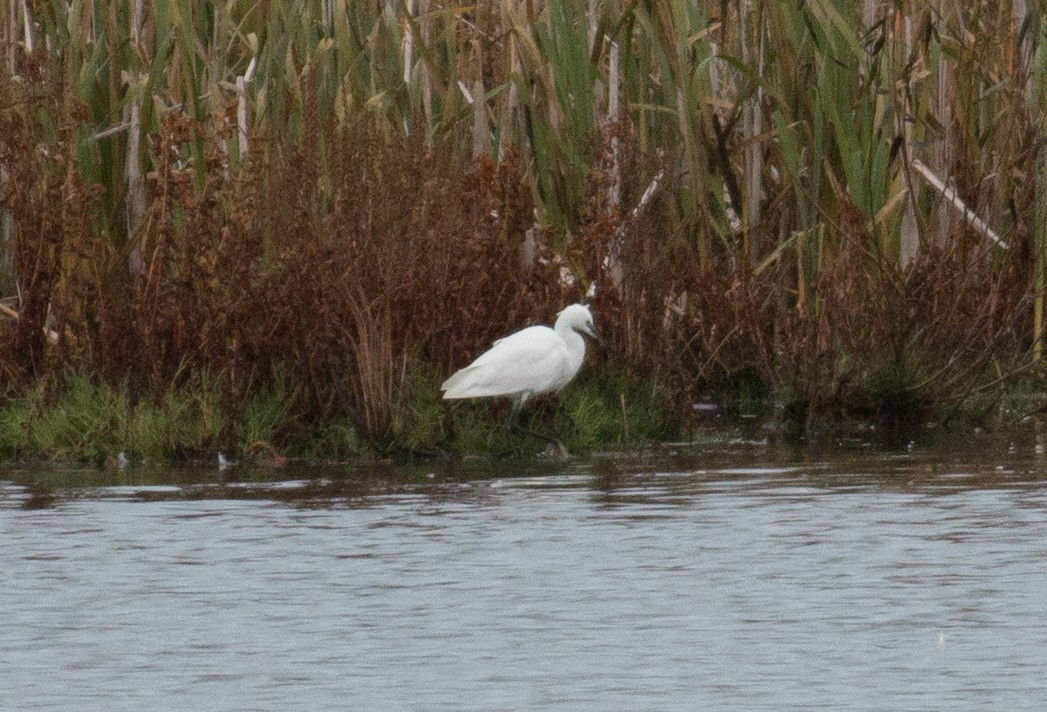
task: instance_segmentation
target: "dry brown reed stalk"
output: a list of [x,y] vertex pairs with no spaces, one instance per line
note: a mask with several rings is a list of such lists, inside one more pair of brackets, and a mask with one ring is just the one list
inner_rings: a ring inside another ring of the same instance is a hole
[[730,394],[745,388],[766,389],[785,402],[801,406],[790,410],[815,420],[830,414],[892,418],[924,413],[935,403],[953,403],[974,388],[988,368],[1001,373],[1015,367],[1025,352],[1027,318],[1030,294],[1029,258],[1011,250],[996,260],[987,258],[986,240],[976,231],[941,248],[928,247],[907,267],[879,248],[857,211],[852,208],[841,226],[844,236],[836,247],[820,256],[818,278],[808,291],[806,304],[798,300],[797,275],[786,261],[770,260],[760,273],[740,265],[736,272],[704,271],[698,248],[669,238],[660,230],[670,203],[663,198],[631,228],[620,300],[609,311],[617,315],[610,328],[621,360],[635,373],[654,374],[672,386],[682,408],[711,391]]
[[499,336],[506,323],[543,319],[560,304],[550,262],[527,274],[520,268],[522,236],[531,212],[530,198],[510,157],[497,166],[483,159],[467,172],[451,170],[418,140],[376,142],[365,125],[348,128],[320,127],[326,152],[270,151],[277,159],[264,174],[256,221],[269,234],[284,236],[266,247],[279,278],[269,299],[270,345],[277,357],[295,365],[292,375],[301,385],[301,410],[321,418],[340,411],[350,414],[373,446],[381,452],[390,448],[389,422],[404,364],[447,371],[472,355],[479,346]]
[[353,366],[351,377],[355,407],[354,412],[358,420],[357,429],[376,452],[388,452],[393,441],[392,422],[392,413],[396,375],[400,371],[399,362],[393,352],[392,319],[388,305],[368,303],[362,293],[350,298],[352,326],[348,338]]
[[[0,95],[6,103],[6,110],[0,113],[0,163],[8,178],[0,188],[0,203],[9,214],[14,228],[10,243],[5,245],[13,273],[17,315],[8,333],[10,356],[3,369],[10,375],[9,383],[18,384],[42,376],[54,351],[48,349],[49,334],[65,334],[65,310],[75,299],[62,276],[76,267],[72,262],[82,249],[92,208],[92,192],[85,186],[76,164],[76,130],[83,117],[80,105],[63,106],[55,80],[49,77],[41,61],[26,61],[24,71],[38,81],[27,86],[8,77],[0,77]],[[35,111],[50,111],[59,122],[41,143],[37,135]]]

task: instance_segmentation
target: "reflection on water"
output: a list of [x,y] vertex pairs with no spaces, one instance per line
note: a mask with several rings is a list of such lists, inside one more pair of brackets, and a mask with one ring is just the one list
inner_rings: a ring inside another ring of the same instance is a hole
[[0,612],[0,685],[6,710],[297,710],[736,709],[929,710],[1044,709],[1047,688],[1047,463],[998,447],[976,452],[844,453],[814,457],[745,446],[726,450],[553,464],[475,463],[387,471],[285,471],[280,478],[243,471],[234,482],[209,472],[0,472]]

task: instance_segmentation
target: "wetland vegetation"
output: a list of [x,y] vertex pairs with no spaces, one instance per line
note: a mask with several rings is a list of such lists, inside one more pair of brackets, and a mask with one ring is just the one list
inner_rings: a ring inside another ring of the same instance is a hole
[[0,457],[189,457],[222,451],[326,457],[503,450],[506,405],[442,403],[437,385],[492,341],[529,323],[548,323],[563,305],[588,298],[611,348],[591,354],[579,380],[538,413],[576,450],[690,436],[706,409],[780,419],[795,435],[842,421],[997,421],[1041,408],[1047,161],[1043,132],[1047,95],[1047,10],[1026,0],[1000,2],[839,0],[719,2],[582,0],[222,2],[179,0],[52,3],[29,0],[5,4],[0,46]]

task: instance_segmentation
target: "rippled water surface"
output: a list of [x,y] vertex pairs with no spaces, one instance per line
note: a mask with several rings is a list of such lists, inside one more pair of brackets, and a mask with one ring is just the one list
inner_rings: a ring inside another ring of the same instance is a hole
[[121,472],[0,471],[0,707],[6,710],[1047,710],[1047,461],[1028,448],[978,443],[969,453],[945,450],[884,454],[863,450],[816,456],[743,445],[644,457],[596,458],[565,463],[474,463],[376,471],[365,468],[235,473],[128,470]]

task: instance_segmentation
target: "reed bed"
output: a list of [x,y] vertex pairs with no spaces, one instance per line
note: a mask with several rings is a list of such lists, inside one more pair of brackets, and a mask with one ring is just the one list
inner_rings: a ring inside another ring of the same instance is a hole
[[[115,0],[66,4],[11,0],[0,26],[0,386],[11,399],[43,384],[58,393],[71,372],[128,389],[131,400],[161,398],[207,373],[233,420],[279,378],[290,423],[316,423],[342,416],[377,453],[402,445],[403,414],[420,378],[430,399],[440,378],[504,331],[551,317],[565,302],[592,294],[598,321],[615,346],[598,360],[627,383],[658,383],[667,408],[683,417],[696,399],[759,392],[802,421],[827,416],[951,413],[977,393],[1002,395],[1011,374],[1034,372],[1042,351],[1045,199],[1045,9],[1032,2],[827,0],[697,3],[680,0],[490,0],[467,5],[434,0],[332,0],[280,3]],[[446,411],[431,407],[430,444],[447,445]]]

